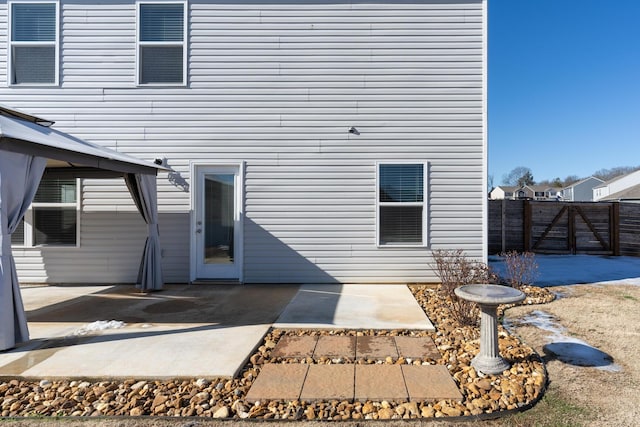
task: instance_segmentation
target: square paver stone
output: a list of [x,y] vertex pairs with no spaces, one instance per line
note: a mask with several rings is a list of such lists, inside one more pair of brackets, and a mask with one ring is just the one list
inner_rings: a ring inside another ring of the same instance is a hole
[[431,337],[418,337],[396,336],[395,340],[399,355],[405,358],[424,359],[431,359],[436,360],[440,358],[441,354],[437,349]]
[[271,354],[273,357],[296,358],[302,358],[311,357],[315,349],[318,337],[314,336],[284,336],[279,340]]
[[408,396],[400,365],[392,365],[375,364],[371,365],[356,365],[355,382],[355,400],[365,401],[368,400],[384,400],[393,401],[406,400]]
[[323,365],[314,364],[309,366],[307,376],[299,399],[308,401],[327,400],[352,400],[354,395],[354,387],[355,365],[351,364]]
[[323,357],[336,358],[340,357],[354,359],[356,352],[355,348],[356,346],[356,337],[352,336],[320,336],[316,345],[314,353],[314,357],[317,358]]
[[265,364],[262,368],[255,381],[247,393],[246,400],[251,403],[261,400],[298,400],[308,369],[308,365],[298,364]]
[[387,336],[357,336],[356,357],[357,358],[383,359],[387,357],[398,358],[398,352],[393,337]]
[[410,400],[422,401],[423,400],[439,400],[448,399],[462,401],[462,396],[457,386],[446,367],[442,365],[423,365],[419,366],[413,365],[402,365],[402,369]]

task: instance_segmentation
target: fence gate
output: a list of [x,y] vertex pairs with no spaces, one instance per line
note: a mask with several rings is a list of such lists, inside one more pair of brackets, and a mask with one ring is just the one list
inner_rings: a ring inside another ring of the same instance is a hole
[[535,202],[527,200],[524,207],[524,242],[525,250],[538,253],[561,254],[570,254],[583,253],[609,255],[618,255],[618,204],[612,204]]

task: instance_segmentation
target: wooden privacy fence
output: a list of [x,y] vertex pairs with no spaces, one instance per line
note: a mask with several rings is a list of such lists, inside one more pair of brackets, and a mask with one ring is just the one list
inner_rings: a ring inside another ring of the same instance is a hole
[[489,231],[488,251],[493,254],[515,250],[519,252],[527,251],[551,254],[572,254],[581,253],[607,255],[621,255],[640,256],[640,204],[612,202],[571,202],[512,200],[490,200],[488,224]]

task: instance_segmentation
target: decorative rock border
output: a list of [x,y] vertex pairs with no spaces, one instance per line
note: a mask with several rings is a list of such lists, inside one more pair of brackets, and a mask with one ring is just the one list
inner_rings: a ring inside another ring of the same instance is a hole
[[[353,420],[368,419],[403,419],[470,416],[485,417],[529,407],[542,396],[547,379],[544,363],[534,351],[500,327],[500,353],[512,362],[511,368],[500,375],[479,376],[470,365],[471,359],[477,354],[479,345],[477,328],[461,326],[452,321],[447,308],[448,302],[430,286],[410,285],[411,291],[436,327],[437,332],[364,330],[360,331],[292,331],[272,330],[265,337],[263,343],[250,358],[238,377],[233,379],[191,379],[167,381],[140,381],[133,379],[118,381],[63,380],[59,381],[14,379],[0,382],[0,417],[42,416],[164,416],[228,418]],[[352,335],[386,335],[431,336],[441,354],[440,359],[412,360],[356,360],[355,363],[416,364],[440,364],[446,366],[463,394],[462,402],[444,400],[436,402],[367,402],[333,401],[311,403],[302,401],[267,401],[250,404],[243,400],[264,363],[345,363],[340,360],[287,359],[275,358],[270,355],[281,336],[293,334]],[[549,302],[554,296],[545,289],[530,287],[522,289],[528,296],[525,304]]]

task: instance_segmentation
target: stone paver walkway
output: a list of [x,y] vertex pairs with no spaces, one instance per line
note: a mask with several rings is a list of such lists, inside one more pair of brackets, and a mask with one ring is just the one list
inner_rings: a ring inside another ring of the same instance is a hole
[[313,358],[315,362],[326,358],[335,359],[348,363],[324,364],[303,364],[299,363],[277,364],[273,363],[264,365],[247,395],[247,401],[251,403],[262,400],[289,400],[322,401],[331,400],[386,401],[422,401],[447,399],[461,400],[462,396],[446,367],[441,365],[418,365],[378,363],[370,364],[354,364],[354,360],[369,360],[384,361],[388,356],[395,360],[399,357],[419,359],[438,359],[440,355],[432,340],[424,337],[388,336],[284,336],[272,351],[272,358]]

